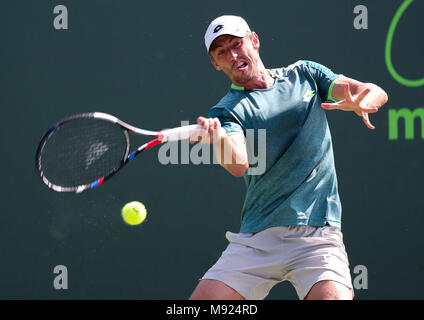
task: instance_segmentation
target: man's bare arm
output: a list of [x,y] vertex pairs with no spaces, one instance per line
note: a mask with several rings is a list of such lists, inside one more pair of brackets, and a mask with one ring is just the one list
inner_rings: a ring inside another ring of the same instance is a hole
[[190,138],[190,142],[193,143],[199,141],[202,143],[208,143],[213,144],[216,157],[221,166],[234,176],[241,178],[249,167],[246,145],[245,140],[243,135],[237,133],[235,134],[228,135],[221,125],[217,118],[211,118],[199,117],[197,120],[198,124],[202,126],[204,130],[202,136]]
[[382,88],[372,83],[365,83],[346,77],[341,77],[336,80],[332,93],[333,98],[340,101],[333,103],[322,103],[322,108],[329,110],[334,110],[336,109],[346,111],[354,111],[358,116],[362,117],[364,122],[368,128],[372,129],[376,128],[370,122],[368,114],[377,112],[388,100],[388,95]]

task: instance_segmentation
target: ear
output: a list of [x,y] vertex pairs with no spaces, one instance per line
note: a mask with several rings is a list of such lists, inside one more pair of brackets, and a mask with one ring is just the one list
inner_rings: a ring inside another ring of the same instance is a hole
[[221,71],[222,70],[220,66],[217,64],[211,54],[210,56],[211,62],[213,66],[214,66],[217,71]]
[[253,47],[255,50],[259,50],[260,44],[259,38],[257,34],[254,32],[252,32],[251,35],[251,39],[253,46]]

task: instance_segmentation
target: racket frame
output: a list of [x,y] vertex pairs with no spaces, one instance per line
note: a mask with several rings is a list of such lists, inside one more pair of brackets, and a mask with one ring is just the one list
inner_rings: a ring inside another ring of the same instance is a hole
[[[58,122],[47,131],[42,138],[38,146],[36,154],[35,165],[38,173],[42,181],[51,189],[57,192],[80,193],[86,190],[93,189],[101,185],[107,180],[117,173],[119,170],[143,151],[147,150],[154,146],[163,142],[181,140],[189,137],[190,133],[194,130],[201,130],[200,125],[193,125],[160,131],[151,131],[135,127],[109,114],[98,112],[77,114],[64,119]],[[81,119],[99,119],[110,122],[119,126],[122,130],[126,140],[126,150],[122,159],[119,164],[106,175],[95,180],[87,184],[73,187],[65,187],[57,185],[48,180],[43,171],[41,164],[41,154],[49,138],[56,130],[70,122]],[[130,153],[130,140],[128,132],[131,132],[147,136],[152,136],[156,138],[143,144],[134,151]]]

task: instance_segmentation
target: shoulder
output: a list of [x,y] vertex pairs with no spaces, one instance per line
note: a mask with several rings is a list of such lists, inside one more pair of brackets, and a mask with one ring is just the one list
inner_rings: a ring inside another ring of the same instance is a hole
[[309,61],[307,60],[299,60],[289,65],[284,67],[276,68],[271,69],[271,70],[275,75],[277,78],[281,78],[288,77],[292,74],[295,73],[301,73],[305,72],[305,69]]
[[276,74],[277,75],[285,75],[285,74],[299,70],[303,70],[311,68],[320,70],[321,69],[326,68],[326,67],[319,63],[311,60],[306,59],[302,59],[295,62],[285,67],[278,68],[276,69],[272,69]]
[[317,79],[325,78],[332,79],[336,79],[339,75],[332,72],[332,70],[325,66],[317,62],[310,60],[303,59],[296,62],[286,67],[278,69],[273,69],[274,73],[278,76],[283,77],[289,77],[297,76],[310,78],[311,77],[316,80]]
[[304,62],[305,68],[306,66],[309,70],[310,69],[322,72],[327,72],[327,70],[330,70],[327,67],[317,62],[309,60],[305,60]]
[[245,97],[243,91],[238,92],[240,91],[233,90],[231,89],[216,105],[211,108],[209,113],[209,117],[228,116],[232,114],[232,112],[240,103]]
[[298,61],[292,64],[291,64],[284,68],[284,70],[289,72],[295,70],[302,68],[306,64],[306,60],[298,60]]

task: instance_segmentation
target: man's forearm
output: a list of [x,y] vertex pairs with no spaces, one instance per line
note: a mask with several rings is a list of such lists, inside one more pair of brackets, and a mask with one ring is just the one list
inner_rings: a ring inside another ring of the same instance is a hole
[[357,96],[366,89],[369,89],[370,91],[365,97],[363,101],[366,104],[370,107],[374,107],[379,108],[385,104],[388,100],[388,96],[386,92],[381,88],[375,84],[371,83],[364,83],[357,80],[345,77],[341,77],[336,80],[336,84],[333,90],[333,97],[338,100],[342,100],[346,98],[344,91],[344,86],[348,84],[350,92],[353,97]]
[[223,167],[234,176],[239,177],[243,176],[245,172],[249,167],[247,154],[246,150],[246,146],[244,140],[240,139],[240,136],[223,134],[219,142],[214,143],[214,148],[215,154],[219,163]]
[[376,113],[388,100],[387,94],[383,89],[372,83],[363,83],[353,79],[345,77],[341,77],[336,80],[332,90],[332,97],[339,101],[334,103],[322,103],[321,107],[327,110],[335,110],[352,111],[362,118],[365,124],[368,128],[373,130],[375,127],[371,123],[369,119],[369,113]]

